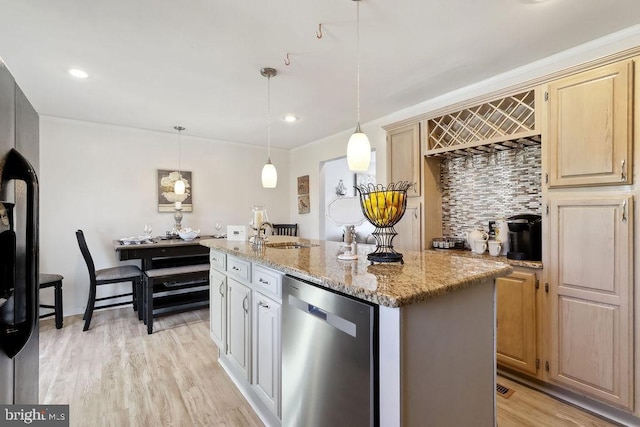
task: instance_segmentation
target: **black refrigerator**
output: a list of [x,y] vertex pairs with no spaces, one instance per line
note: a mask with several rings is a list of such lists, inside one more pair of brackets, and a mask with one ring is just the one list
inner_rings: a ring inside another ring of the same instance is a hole
[[38,294],[39,223],[37,170],[39,161],[39,117],[13,78],[0,57],[0,404],[38,404],[39,363]]

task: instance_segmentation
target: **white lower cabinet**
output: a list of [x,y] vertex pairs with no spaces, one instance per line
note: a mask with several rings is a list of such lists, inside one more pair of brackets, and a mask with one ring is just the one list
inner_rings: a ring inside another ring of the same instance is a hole
[[236,368],[242,372],[246,380],[250,382],[251,352],[251,288],[242,284],[236,280],[228,277],[227,280],[227,349],[226,353],[230,362],[234,364]]
[[254,291],[253,306],[253,376],[252,386],[256,393],[274,414],[280,415],[280,381],[281,375],[280,340],[281,308],[280,304],[258,292]]
[[219,361],[233,381],[250,403],[265,425],[279,427],[281,423],[281,288],[282,273],[255,263],[251,263],[237,257],[212,250],[210,280],[211,337],[219,349]]
[[225,352],[226,346],[226,287],[227,279],[226,275],[218,271],[212,269],[210,273],[210,331],[212,339],[221,352]]

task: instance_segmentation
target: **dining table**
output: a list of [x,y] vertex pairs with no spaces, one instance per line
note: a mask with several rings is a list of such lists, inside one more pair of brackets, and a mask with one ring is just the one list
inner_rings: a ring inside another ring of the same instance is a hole
[[120,261],[133,260],[141,260],[141,270],[147,271],[153,268],[177,266],[201,262],[206,256],[208,259],[209,249],[199,244],[202,239],[206,239],[217,238],[214,236],[204,235],[199,236],[192,240],[184,240],[180,238],[153,237],[148,239],[134,240],[121,239],[113,241],[113,247],[117,254]]

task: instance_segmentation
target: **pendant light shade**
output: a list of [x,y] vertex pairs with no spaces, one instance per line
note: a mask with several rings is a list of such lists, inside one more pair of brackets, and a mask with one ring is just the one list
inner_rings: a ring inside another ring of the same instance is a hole
[[186,187],[184,181],[181,179],[182,178],[180,174],[180,178],[180,179],[177,180],[174,185],[174,193],[178,195],[182,195],[185,193]]
[[265,188],[275,188],[277,184],[277,171],[275,167],[271,162],[270,155],[271,123],[270,102],[270,79],[278,74],[274,68],[265,67],[260,70],[261,75],[268,78],[268,104],[267,102],[268,128],[267,137],[268,159],[262,170],[262,186]]
[[357,124],[355,132],[349,139],[347,147],[347,158],[348,166],[351,171],[358,172],[368,171],[371,158],[371,147],[368,137],[360,130],[360,63],[359,20],[359,4],[360,0],[354,0],[357,5]]
[[365,133],[361,132],[359,123],[355,131],[351,136],[348,142],[347,149],[347,159],[349,170],[356,172],[363,172],[368,171],[371,158],[371,148],[369,140]]
[[174,129],[178,130],[179,150],[179,161],[178,176],[178,180],[175,181],[174,186],[174,193],[177,195],[184,195],[185,193],[186,187],[185,183],[182,179],[181,170],[181,131],[185,130],[185,128],[181,126],[175,126]]
[[263,167],[262,172],[262,184],[264,188],[275,188],[277,184],[277,172],[275,166],[271,162],[269,158],[267,162]]

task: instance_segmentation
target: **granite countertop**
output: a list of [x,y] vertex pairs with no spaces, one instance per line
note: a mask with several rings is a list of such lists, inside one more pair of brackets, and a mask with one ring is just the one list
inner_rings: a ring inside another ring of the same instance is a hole
[[291,249],[280,249],[272,247],[263,247],[260,251],[248,242],[219,239],[201,240],[200,244],[207,247],[273,268],[277,270],[360,299],[389,307],[398,307],[422,301],[479,283],[486,280],[510,274],[514,269],[508,264],[491,259],[467,257],[444,251],[427,251],[419,252],[403,251],[404,265],[394,263],[370,265],[365,255],[375,250],[375,246],[360,244],[358,250],[359,259],[355,261],[338,260],[337,256],[341,251],[342,243],[279,236],[271,236],[270,243],[289,241],[318,245],[309,248]]

